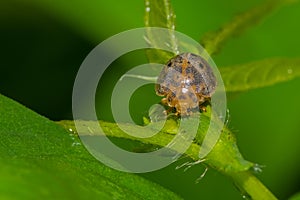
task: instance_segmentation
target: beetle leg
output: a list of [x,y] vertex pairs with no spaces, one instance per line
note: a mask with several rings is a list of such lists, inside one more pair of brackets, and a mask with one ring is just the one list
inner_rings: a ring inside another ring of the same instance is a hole
[[209,105],[211,98],[209,97],[203,97],[202,97],[200,102],[199,100],[199,105],[200,111],[205,112],[207,112],[206,106],[208,102]]
[[168,105],[168,102],[167,98],[163,98],[161,101],[162,104],[164,105]]
[[201,113],[202,112],[207,112],[205,104],[204,106],[202,103],[199,107]]
[[168,109],[163,111],[165,115],[166,114],[167,115],[173,111],[173,107],[171,107],[170,108],[169,103],[167,98],[163,98],[161,101],[161,102],[163,105],[168,106]]

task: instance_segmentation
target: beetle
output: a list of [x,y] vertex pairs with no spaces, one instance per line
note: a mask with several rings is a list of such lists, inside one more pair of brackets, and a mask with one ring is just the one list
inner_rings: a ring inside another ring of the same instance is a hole
[[171,110],[175,108],[176,112],[175,115],[188,116],[194,112],[196,108],[201,108],[202,111],[205,111],[204,102],[210,101],[210,100],[216,89],[217,83],[216,78],[211,67],[207,61],[202,57],[198,55],[191,53],[182,53],[170,59],[163,68],[161,72],[158,77],[157,82],[155,86],[156,94],[165,97],[161,100],[162,104],[169,106]]

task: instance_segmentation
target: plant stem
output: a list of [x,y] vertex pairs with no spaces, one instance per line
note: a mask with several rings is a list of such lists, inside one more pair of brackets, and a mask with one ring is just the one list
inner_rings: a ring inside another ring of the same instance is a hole
[[262,200],[260,199],[267,200],[277,200],[277,199],[268,189],[254,174],[249,171],[243,171],[241,172],[237,172],[230,175],[230,176],[241,191],[243,195],[244,196],[254,200]]
[[[231,178],[242,193],[243,196],[256,200],[275,200],[277,199],[250,171],[255,165],[255,164],[245,160],[239,152],[234,135],[225,126],[217,143],[203,162],[206,166],[210,167]],[[98,122],[92,121],[78,121],[77,124],[83,129],[87,129],[82,133],[89,135],[102,135],[104,134],[109,137],[120,138],[139,141],[145,144],[160,146],[164,146],[171,141],[176,131],[176,125],[172,124],[172,120],[167,120],[164,130],[158,130],[157,136],[146,139],[144,138],[135,138],[125,133],[119,129],[117,124],[109,122],[99,121],[103,130],[105,133],[97,132],[97,126]],[[199,156],[198,158],[200,147],[199,143],[192,143],[190,147],[185,154],[196,162],[199,161]],[[205,116],[202,116],[202,125],[198,131],[196,140],[201,141],[206,133],[206,125],[208,125],[209,118]],[[75,133],[76,129],[74,121],[64,121],[56,122],[61,125],[66,129]],[[136,132],[135,126],[127,124],[131,131]],[[156,130],[157,126],[156,122],[151,124],[152,128],[150,129]]]

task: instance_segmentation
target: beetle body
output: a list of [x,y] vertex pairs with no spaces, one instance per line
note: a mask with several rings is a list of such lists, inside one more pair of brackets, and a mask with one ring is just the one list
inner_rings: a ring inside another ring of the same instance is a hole
[[172,108],[176,108],[176,115],[186,116],[190,115],[195,109],[201,107],[202,104],[211,98],[215,90],[217,83],[215,75],[213,73],[212,69],[206,60],[200,56],[190,53],[183,53],[176,56],[169,60],[162,70],[158,78],[156,86],[156,94],[160,96],[166,96],[162,99],[162,103]]

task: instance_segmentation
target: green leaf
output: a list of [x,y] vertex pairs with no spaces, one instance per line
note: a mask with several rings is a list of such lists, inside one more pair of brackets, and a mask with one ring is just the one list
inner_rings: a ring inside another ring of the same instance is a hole
[[294,195],[290,198],[288,199],[291,200],[300,200],[300,192]]
[[160,27],[175,30],[175,15],[171,6],[170,0],[145,0],[145,25],[148,27]]
[[225,86],[227,92],[238,92],[269,86],[279,83],[291,80],[300,76],[300,58],[272,58],[274,59],[269,59],[258,61],[248,63],[229,67],[225,67],[219,68],[221,74],[224,82]]
[[262,21],[268,15],[278,8],[282,6],[295,1],[296,0],[268,0],[264,2],[264,3],[244,12],[236,16],[229,22],[223,25],[219,30],[206,33],[201,40],[201,43],[207,51],[211,55],[218,53],[223,46],[225,42],[226,42],[231,38],[239,35],[246,31],[250,27],[255,25]]
[[0,199],[182,199],[169,191],[136,175],[116,171],[105,166],[91,156],[81,144],[78,138],[55,123],[41,116],[4,96],[0,95],[0,181]]
[[[167,43],[170,47],[175,53],[177,49],[177,44],[175,36],[173,31],[175,30],[175,15],[172,9],[171,5],[170,0],[145,0],[145,27],[157,27],[170,29],[168,37],[161,37],[159,31],[147,30],[147,40],[150,46],[156,48],[159,44],[163,44]],[[157,49],[150,49],[146,51],[149,62],[160,63],[166,63],[170,58],[174,56],[174,53],[164,51]]]

